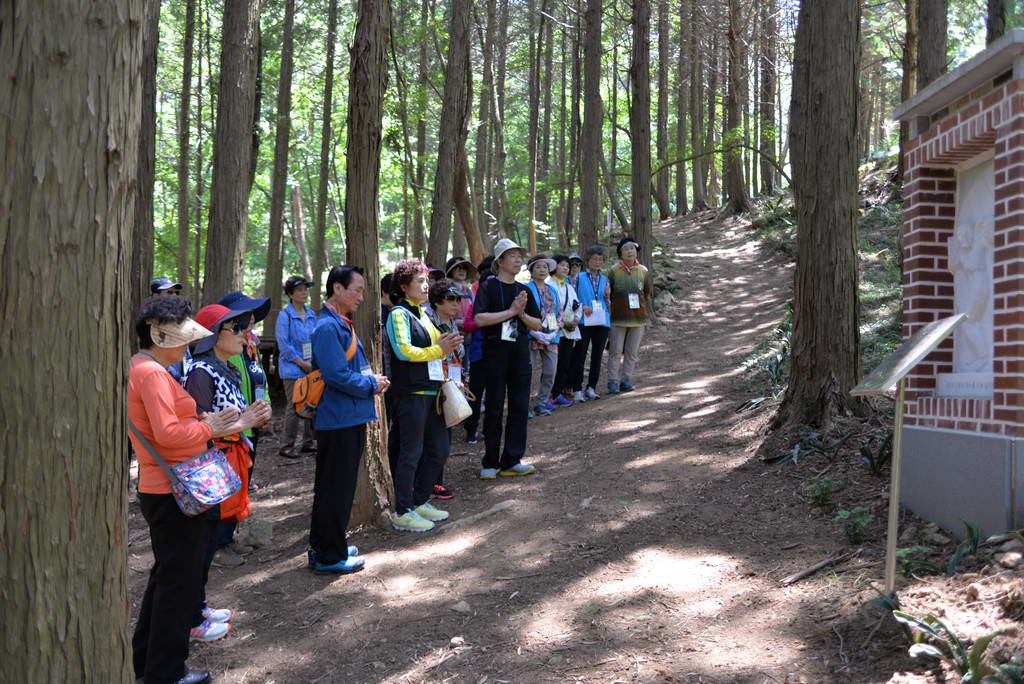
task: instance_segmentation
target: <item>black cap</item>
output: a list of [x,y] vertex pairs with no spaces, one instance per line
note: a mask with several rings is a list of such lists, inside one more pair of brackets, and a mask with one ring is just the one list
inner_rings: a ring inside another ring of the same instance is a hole
[[180,283],[176,283],[165,277],[158,277],[150,280],[150,290],[151,294],[155,294],[161,292],[171,289],[182,289],[182,285]]
[[315,284],[304,277],[297,275],[292,275],[284,283],[284,290],[287,295],[290,295],[294,290],[296,288],[300,286],[304,286],[311,289]]

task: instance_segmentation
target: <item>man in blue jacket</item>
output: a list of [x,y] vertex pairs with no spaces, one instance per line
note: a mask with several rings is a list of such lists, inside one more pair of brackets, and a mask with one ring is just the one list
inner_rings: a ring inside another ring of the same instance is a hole
[[324,383],[324,392],[317,408],[314,424],[317,440],[317,448],[314,494],[309,540],[311,568],[318,574],[348,574],[363,568],[364,562],[356,547],[347,546],[346,531],[350,516],[366,434],[366,423],[378,419],[373,397],[387,390],[390,382],[386,376],[374,374],[350,320],[364,298],[365,282],[359,267],[344,265],[331,268],[326,284],[325,301],[312,336],[312,368],[320,370]]

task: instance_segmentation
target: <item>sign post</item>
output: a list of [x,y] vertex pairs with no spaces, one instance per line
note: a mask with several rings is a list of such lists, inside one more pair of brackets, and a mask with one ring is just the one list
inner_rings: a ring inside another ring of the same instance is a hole
[[892,451],[890,492],[885,565],[885,594],[891,598],[895,593],[895,582],[902,458],[902,436],[906,375],[967,319],[966,314],[958,314],[928,324],[919,330],[907,340],[892,354],[884,360],[849,393],[853,396],[884,395],[896,389],[896,411]]

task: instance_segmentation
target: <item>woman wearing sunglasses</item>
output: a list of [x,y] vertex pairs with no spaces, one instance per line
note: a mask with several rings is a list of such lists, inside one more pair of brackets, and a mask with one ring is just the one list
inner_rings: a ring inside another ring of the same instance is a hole
[[[252,316],[252,311],[239,312],[218,304],[205,306],[196,313],[195,320],[214,333],[196,343],[192,362],[184,381],[185,388],[195,401],[200,413],[216,412],[232,407],[241,412],[254,414],[254,427],[260,428],[270,419],[270,406],[263,400],[254,401],[250,406],[243,395],[240,371],[227,360],[242,352],[245,332]],[[204,559],[204,586],[211,562],[216,561],[218,566],[233,567],[245,563],[240,553],[245,550],[234,543],[234,532],[238,524],[250,514],[248,483],[252,444],[244,433],[240,432],[214,439],[216,446],[223,450],[228,461],[240,478],[242,485],[238,493],[220,504],[220,521]],[[205,606],[205,589],[197,610],[197,616],[201,614]]]

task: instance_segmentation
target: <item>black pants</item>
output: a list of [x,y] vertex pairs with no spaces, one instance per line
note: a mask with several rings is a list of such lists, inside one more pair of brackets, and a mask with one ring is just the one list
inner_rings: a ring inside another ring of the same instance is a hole
[[406,394],[395,396],[394,421],[390,428],[395,432],[398,446],[397,461],[393,471],[396,498],[396,512],[399,516],[429,501],[432,492],[449,454],[450,438],[443,416],[437,413],[435,406],[436,397],[431,395]]
[[309,545],[315,551],[317,562],[328,566],[348,558],[346,533],[356,490],[359,468],[366,437],[366,424],[335,430],[316,431],[317,446],[314,491],[309,538]]
[[[477,362],[477,368],[484,367],[487,378],[485,391],[487,399],[484,426],[486,451],[481,464],[485,468],[507,469],[519,463],[525,454],[527,442],[527,417],[529,405],[532,367],[528,345],[522,342],[511,343],[498,340],[485,341],[483,361]],[[505,424],[505,444],[502,452],[502,416],[508,396],[508,414]]]
[[575,391],[580,391],[584,389],[583,381],[584,367],[588,351],[592,348],[588,380],[586,387],[596,389],[600,375],[602,357],[605,349],[610,331],[610,328],[603,326],[584,326],[580,325],[581,339],[575,346],[569,377],[569,385]]
[[480,408],[485,392],[487,378],[485,362],[481,359],[473,363],[473,369],[470,373],[469,389],[476,399],[470,402],[472,414],[464,423],[467,434],[477,432],[479,426],[481,414]]
[[[216,551],[231,544],[233,540],[238,523],[233,521],[227,522],[220,521],[218,512],[217,520],[212,521],[212,531],[208,545],[204,553],[202,581],[197,603],[192,620],[192,627],[199,626],[203,620],[202,612],[206,605],[206,587],[209,577],[209,573]],[[209,515],[208,511],[203,515]]]
[[253,477],[253,473],[257,455],[257,447],[260,436],[259,430],[253,430],[253,435],[250,439],[252,446],[250,453],[250,457],[252,461],[252,465],[249,467],[248,472],[249,477],[248,480],[250,483],[254,483]]
[[189,649],[189,633],[192,628],[196,601],[202,589],[204,555],[219,516],[219,507],[215,506],[200,516],[190,517],[183,514],[171,494],[155,494],[139,493],[139,500],[142,513],[149,527],[154,559],[132,640],[133,664],[136,678],[143,678],[146,684],[174,682],[184,676]]
[[574,351],[577,344],[577,340],[566,339],[564,334],[558,344],[558,357],[555,378],[552,387],[551,395],[552,399],[559,397],[567,387],[570,387],[570,371],[574,357]]

